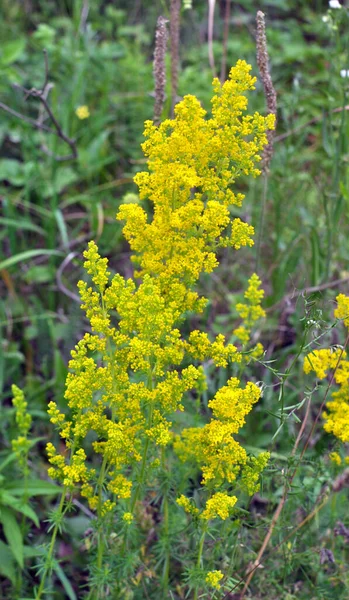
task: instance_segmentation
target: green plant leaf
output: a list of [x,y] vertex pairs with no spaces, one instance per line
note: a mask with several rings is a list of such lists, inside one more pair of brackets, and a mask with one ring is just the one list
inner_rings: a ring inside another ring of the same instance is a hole
[[9,547],[4,542],[0,540],[0,573],[5,577],[10,580],[12,584],[15,584],[16,576],[14,561]]
[[16,61],[22,54],[25,48],[25,38],[18,38],[18,39],[10,41],[2,45],[1,53],[0,57],[0,61],[2,65],[9,65]]
[[0,465],[0,472],[9,464],[15,460],[16,460],[16,456],[14,453],[10,453],[2,462]]
[[62,252],[54,250],[40,249],[35,249],[33,250],[29,250],[22,252],[0,262],[0,270],[8,268],[17,264],[28,260],[37,256],[47,255],[48,256],[54,255],[58,256],[62,256]]
[[40,227],[33,223],[32,222],[18,219],[13,219],[2,217],[0,217],[0,224],[20,230],[27,230],[35,232],[41,235],[46,236],[46,232]]
[[13,512],[7,508],[2,506],[0,514],[0,520],[3,526],[4,534],[14,557],[21,568],[23,568],[24,564],[23,545],[23,540],[21,531],[20,527],[17,522],[16,518]]
[[10,494],[5,491],[3,491],[1,495],[0,500],[1,504],[11,507],[12,509],[21,513],[33,521],[36,526],[39,527],[39,520],[36,514],[28,503],[20,503],[18,499],[14,496]]
[[0,159],[0,181],[7,181],[14,186],[20,186],[24,185],[25,179],[24,167],[23,163],[13,159]]
[[76,594],[75,593],[61,566],[57,563],[55,564],[54,570],[60,580],[69,599],[70,600],[77,600]]
[[38,479],[31,479],[26,482],[18,480],[14,482],[10,482],[6,484],[5,488],[13,494],[17,495],[21,495],[26,494],[29,496],[44,495],[56,495],[62,491],[60,487],[50,482],[45,481]]

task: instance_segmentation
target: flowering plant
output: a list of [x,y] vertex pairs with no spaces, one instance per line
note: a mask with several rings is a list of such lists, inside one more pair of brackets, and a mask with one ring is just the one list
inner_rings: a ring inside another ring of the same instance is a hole
[[[208,300],[199,296],[196,286],[202,273],[211,273],[218,265],[219,248],[252,246],[253,227],[232,215],[231,206],[241,207],[244,196],[231,188],[241,174],[258,176],[259,153],[267,142],[266,131],[274,127],[274,116],[248,115],[245,92],[253,89],[255,81],[245,61],[238,61],[223,86],[216,78],[213,83],[212,115],[209,119],[195,96],[187,96],[176,106],[174,119],[167,119],[158,127],[148,120],[145,125],[144,153],[148,158],[148,170],[135,176],[141,202],[121,204],[116,218],[124,222],[123,233],[133,252],[132,260],[137,266],[134,279],[126,279],[118,273],[111,277],[107,259],[101,257],[93,240],[85,253],[85,268],[92,281],[92,286],[81,280],[79,290],[91,328],[72,352],[65,392],[67,410],[62,412],[53,401],[47,410],[64,444],[47,444],[51,477],[62,482],[63,492],[37,600],[41,597],[52,557],[54,540],[70,498],[79,491],[96,515],[92,544],[94,560],[92,569],[90,598],[104,598],[107,590],[113,589],[114,597],[129,597],[141,582],[154,580],[160,598],[167,597],[175,562],[170,541],[179,535],[175,520],[186,518],[198,542],[195,549],[196,556],[184,577],[197,598],[200,590],[210,587],[218,589],[223,576],[220,570],[204,569],[205,535],[232,514],[239,489],[252,495],[258,488],[259,475],[267,463],[268,452],[251,457],[234,437],[244,424],[247,415],[261,396],[261,389],[250,380],[243,386],[240,381],[244,365],[262,352],[261,346],[249,347],[252,324],[265,313],[260,305],[263,295],[258,276],[252,275],[245,295],[246,303],[236,306],[243,323],[234,331],[240,349],[220,335],[211,340],[206,332],[194,329],[185,337],[182,326],[190,314],[203,312]],[[200,424],[192,409],[194,401],[200,414],[200,396],[206,384],[202,362],[209,360],[219,369],[235,364],[238,376],[231,377],[207,404],[212,416],[205,425]],[[156,529],[158,560],[152,559],[152,529]],[[176,460],[184,465],[180,479],[174,475]],[[220,566],[212,553],[207,553],[209,566]],[[149,201],[154,209],[151,219],[143,207]],[[201,472],[201,478],[193,488],[192,473]],[[195,425],[183,428],[184,414],[186,423]]]

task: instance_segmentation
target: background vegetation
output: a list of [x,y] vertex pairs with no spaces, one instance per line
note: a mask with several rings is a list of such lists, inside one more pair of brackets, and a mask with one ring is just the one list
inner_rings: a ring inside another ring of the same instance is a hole
[[[3,487],[0,495],[2,531],[0,545],[1,598],[21,598],[38,580],[34,567],[40,560],[39,544],[46,540],[45,515],[54,504],[56,491],[48,479],[44,444],[53,434],[45,408],[51,399],[62,405],[69,352],[86,329],[75,283],[82,277],[82,252],[93,238],[114,270],[130,276],[129,248],[121,238],[121,225],[114,220],[118,206],[137,190],[131,178],[145,166],[141,144],[144,119],[152,118],[154,105],[152,63],[156,17],[169,15],[169,7],[163,1],[43,0],[2,0],[0,26],[0,108],[11,107],[0,111],[0,366],[1,430],[0,475]],[[328,452],[338,449],[334,438],[315,426],[306,454],[294,479],[290,481],[294,460],[290,453],[307,408],[310,412],[309,431],[324,397],[324,388],[310,388],[302,370],[302,355],[319,336],[321,346],[343,343],[345,335],[332,318],[335,297],[341,291],[348,293],[349,270],[348,219],[349,207],[348,124],[349,58],[348,14],[345,9],[329,10],[327,1],[277,0],[231,2],[226,57],[227,68],[241,58],[252,64],[256,75],[255,8],[265,11],[272,79],[278,95],[278,124],[265,207],[262,216],[262,179],[248,180],[240,186],[246,197],[242,217],[254,225],[260,240],[253,249],[240,250],[238,261],[222,253],[220,269],[200,282],[211,303],[204,319],[208,332],[230,335],[237,319],[233,307],[246,286],[246,276],[257,268],[266,292],[267,317],[255,335],[267,350],[266,360],[257,367],[257,376],[264,386],[264,398],[252,413],[241,438],[245,445],[272,450],[273,460],[263,476],[262,489],[239,519],[239,532],[230,548],[224,548],[224,560],[235,559],[236,583],[256,557],[272,515],[289,481],[288,500],[274,531],[271,544],[251,584],[250,598],[348,598],[349,587],[347,489],[336,492],[308,523],[303,521],[319,503],[324,485],[334,480],[341,469],[328,461]],[[182,3],[179,96],[192,92],[209,108],[212,73],[208,58],[208,6],[205,0]],[[91,515],[78,502],[57,549],[61,562],[55,572],[55,598],[76,598],[87,577],[82,562]],[[29,455],[33,486],[25,491],[30,525],[18,526],[19,508],[10,499],[24,497],[19,474],[15,479],[10,442],[16,429],[10,387],[13,382],[25,391],[33,421],[34,442]],[[48,103],[62,131],[73,144],[34,126],[14,113],[52,127],[40,99],[24,91],[46,85]],[[213,52],[218,75],[224,54],[223,33],[227,4],[222,0],[215,6]],[[250,99],[251,109],[265,113],[265,99],[260,81]],[[224,383],[220,370],[211,370],[209,392]],[[79,120],[76,109],[88,105],[89,118]],[[281,543],[298,523],[302,525],[285,543]],[[164,116],[170,112],[169,86]],[[77,157],[57,161],[73,152]],[[28,583],[23,585],[20,566]],[[338,535],[338,520],[344,527]]]

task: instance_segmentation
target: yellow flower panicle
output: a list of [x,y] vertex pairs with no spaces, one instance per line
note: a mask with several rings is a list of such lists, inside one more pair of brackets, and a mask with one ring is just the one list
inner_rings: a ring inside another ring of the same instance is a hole
[[[307,355],[304,360],[304,372],[307,373],[314,371],[319,379],[324,379],[330,370],[335,369],[334,380],[340,387],[332,393],[331,400],[326,403],[326,410],[323,414],[325,431],[332,434],[337,438],[344,443],[349,442],[349,363],[346,352],[339,348],[334,349],[324,349],[316,350]],[[345,325],[349,328],[349,298],[343,294],[339,294],[336,299],[337,301],[337,307],[334,312],[335,317],[343,320]],[[339,464],[337,453],[331,453],[330,458]]]
[[[117,218],[125,222],[123,232],[134,254],[133,260],[138,266],[138,282],[109,272],[107,259],[100,256],[96,243],[91,241],[84,253],[86,270],[93,284],[81,281],[78,285],[83,307],[93,331],[85,335],[72,352],[65,392],[66,407],[62,413],[54,402],[49,405],[49,416],[65,442],[67,453],[58,453],[52,444],[47,445],[51,476],[60,480],[70,489],[79,488],[93,510],[101,506],[95,489],[99,484],[87,458],[92,449],[99,456],[105,466],[104,490],[126,503],[133,493],[132,468],[138,469],[146,448],[150,463],[155,465],[174,437],[171,427],[174,413],[185,410],[187,392],[206,387],[202,366],[188,365],[191,361],[212,360],[217,368],[241,362],[242,354],[220,334],[212,342],[205,333],[194,330],[186,341],[182,338],[180,327],[188,311],[202,312],[207,301],[194,290],[201,273],[209,273],[218,265],[217,254],[219,248],[229,246],[236,249],[253,244],[253,228],[238,218],[232,218],[230,206],[240,207],[244,196],[231,188],[241,174],[258,175],[259,152],[267,142],[266,131],[274,127],[274,116],[248,115],[245,93],[254,88],[255,79],[250,76],[250,67],[243,61],[238,61],[223,86],[215,79],[211,119],[194,96],[187,96],[176,106],[174,119],[165,121],[158,127],[148,120],[145,125],[144,153],[148,160],[148,171],[136,174],[140,202],[121,204]],[[212,421],[203,427],[185,430],[175,443],[180,455],[189,454],[202,470],[203,480],[213,494],[202,513],[203,518],[224,517],[236,502],[236,498],[220,491],[220,486],[234,482],[240,472],[248,490],[256,489],[262,461],[254,463],[233,436],[243,424],[246,416],[260,396],[260,389],[251,382],[242,390],[238,380],[232,379],[211,399]],[[249,304],[247,324],[263,313],[259,305],[263,293],[259,288],[259,280],[254,276],[246,293]],[[183,497],[178,503],[194,515],[199,510]],[[153,204],[153,215],[150,219],[141,203],[147,199]],[[114,509],[114,503],[106,499],[102,507],[103,515]],[[86,118],[90,115],[87,107],[78,107],[77,117]]]
[[[241,476],[240,485],[251,495],[259,489],[258,479],[269,458],[269,453],[265,452],[260,454],[258,458],[249,457],[246,451],[233,437],[245,423],[245,418],[260,397],[261,393],[260,388],[251,382],[247,383],[245,389],[241,388],[238,378],[231,378],[226,385],[219,390],[213,399],[209,401],[208,406],[212,409],[213,417],[205,427],[184,429],[181,435],[176,438],[174,446],[176,452],[182,461],[192,460],[200,466],[203,476],[202,483],[209,489],[220,489],[226,484],[231,484],[235,482],[240,472]],[[205,518],[213,518],[206,516],[213,513],[207,508],[213,504],[209,503],[201,515]],[[222,517],[222,511],[217,511],[215,516]],[[187,507],[181,504],[188,513]],[[237,498],[233,496],[235,504]],[[223,497],[217,495],[217,499]]]
[[178,280],[178,292],[183,281],[187,290],[196,283],[202,272],[210,273],[217,265],[216,251],[221,246],[231,246],[237,249],[243,246],[252,244],[253,228],[240,220],[232,218],[229,209],[231,205],[241,206],[243,195],[232,192],[231,186],[241,174],[259,175],[256,163],[260,160],[259,152],[266,143],[266,130],[274,128],[274,116],[263,117],[257,113],[252,116],[243,114],[247,107],[245,92],[254,88],[255,79],[249,73],[251,67],[243,61],[238,61],[237,65],[231,69],[228,81],[221,85],[217,79],[213,83],[215,94],[212,100],[212,118],[206,119],[206,112],[194,96],[187,96],[176,106],[174,120],[165,120],[158,128],[150,121],[146,122],[143,149],[148,159],[148,172],[139,173],[135,178],[142,201],[147,198],[154,204],[154,216],[150,223],[144,209],[138,204],[125,204],[120,207],[118,218],[125,221],[124,234],[135,254],[133,258],[140,266],[140,273],[159,277],[161,289],[183,308],[192,309],[193,305],[183,293],[178,298],[170,287]]
[[[261,281],[257,275],[253,274],[248,281],[248,287],[244,294],[244,298],[246,299],[247,303],[237,303],[235,308],[242,321],[241,325],[233,331],[234,335],[238,338],[241,343],[245,346],[250,340],[251,334],[251,330],[257,320],[265,316],[265,311],[261,306],[261,302],[264,296],[264,290],[260,289]],[[263,353],[263,349],[259,350],[259,354]]]

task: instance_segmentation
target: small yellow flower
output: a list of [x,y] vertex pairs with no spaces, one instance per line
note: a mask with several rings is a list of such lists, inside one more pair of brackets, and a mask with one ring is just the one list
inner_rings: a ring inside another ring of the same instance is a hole
[[80,120],[83,120],[89,118],[90,114],[89,109],[87,105],[80,105],[82,106],[78,106],[75,112],[75,113]]
[[349,327],[349,296],[345,296],[344,294],[339,294],[336,298],[337,303],[337,307],[334,312],[334,316],[339,319],[342,319],[347,327]]
[[128,512],[125,512],[123,515],[123,521],[125,521],[125,523],[129,525],[130,524],[133,522],[133,517],[132,513]]
[[223,577],[223,573],[219,570],[214,570],[216,571],[211,571],[207,573],[205,580],[206,582],[209,586],[219,590],[221,586],[220,586],[219,582]]
[[337,452],[332,452],[329,454],[329,458],[331,461],[332,462],[338,466],[340,466],[342,462],[342,460],[340,456]]

